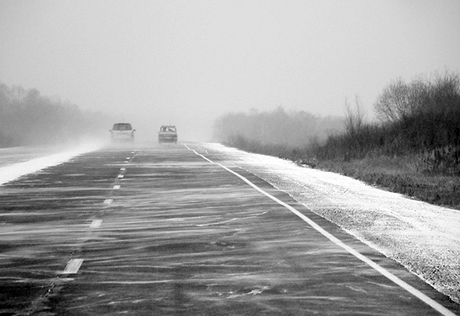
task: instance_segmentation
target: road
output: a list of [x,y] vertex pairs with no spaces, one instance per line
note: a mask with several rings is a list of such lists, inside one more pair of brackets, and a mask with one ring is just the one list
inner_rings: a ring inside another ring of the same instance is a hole
[[198,144],[181,145],[140,145],[109,147],[79,156],[67,162],[15,180],[0,187],[0,315],[338,315],[460,315],[460,307],[396,263],[358,241],[337,226],[317,215],[285,193],[276,189],[260,178],[221,159],[218,152],[203,151]]

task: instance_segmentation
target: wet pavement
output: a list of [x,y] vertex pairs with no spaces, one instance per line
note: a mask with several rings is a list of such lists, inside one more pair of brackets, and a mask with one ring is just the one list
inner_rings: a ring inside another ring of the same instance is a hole
[[[107,148],[79,156],[68,162],[0,186],[0,315],[327,315],[438,315],[442,314],[333,242],[283,206],[269,198],[220,166],[209,162],[182,145],[144,146]],[[229,164],[229,168],[246,178],[265,192],[293,207],[343,242],[451,311],[460,314],[459,306],[392,261],[361,243],[338,227],[310,211],[287,194],[279,191],[256,176]],[[198,152],[218,163],[220,156],[206,152]],[[190,149],[201,149],[191,144]]]

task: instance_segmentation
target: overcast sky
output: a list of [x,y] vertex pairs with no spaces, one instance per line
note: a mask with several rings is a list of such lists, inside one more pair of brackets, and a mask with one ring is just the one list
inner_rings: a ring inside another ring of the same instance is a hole
[[83,109],[99,110],[123,115],[145,132],[155,133],[159,124],[173,123],[191,138],[207,136],[215,117],[230,111],[271,110],[279,106],[324,115],[343,115],[344,101],[359,94],[370,117],[376,97],[390,81],[399,77],[409,80],[438,71],[460,72],[460,0],[402,0],[398,1],[340,0],[335,1],[279,0],[187,0],[177,1],[97,0],[0,0],[0,81],[8,85],[22,85],[25,89],[36,88],[44,95],[56,96],[76,104]]

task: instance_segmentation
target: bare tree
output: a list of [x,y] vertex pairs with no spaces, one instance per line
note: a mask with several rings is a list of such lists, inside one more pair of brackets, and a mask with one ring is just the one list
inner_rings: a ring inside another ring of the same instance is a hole
[[345,129],[347,133],[351,135],[355,135],[362,127],[364,123],[365,113],[363,107],[362,102],[359,95],[355,95],[355,107],[353,108],[350,104],[346,98],[345,103]]
[[381,121],[385,121],[396,122],[409,116],[413,110],[413,103],[411,105],[410,88],[402,79],[398,79],[389,84],[378,98],[374,106],[378,117]]
[[401,79],[391,82],[383,91],[374,105],[377,116],[381,121],[388,122],[396,122],[421,114],[447,113],[457,106],[460,93],[460,83],[458,74],[451,73],[447,73],[443,75],[436,74],[432,80],[427,80],[418,79],[407,84]]

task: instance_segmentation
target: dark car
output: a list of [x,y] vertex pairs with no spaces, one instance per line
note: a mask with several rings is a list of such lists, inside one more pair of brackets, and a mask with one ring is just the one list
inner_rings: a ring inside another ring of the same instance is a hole
[[178,139],[177,130],[175,126],[173,125],[162,125],[159,132],[158,133],[158,142],[161,143],[167,143],[165,142],[172,143],[177,143]]
[[115,123],[110,131],[112,141],[134,141],[134,135],[135,129],[133,129],[130,123]]

